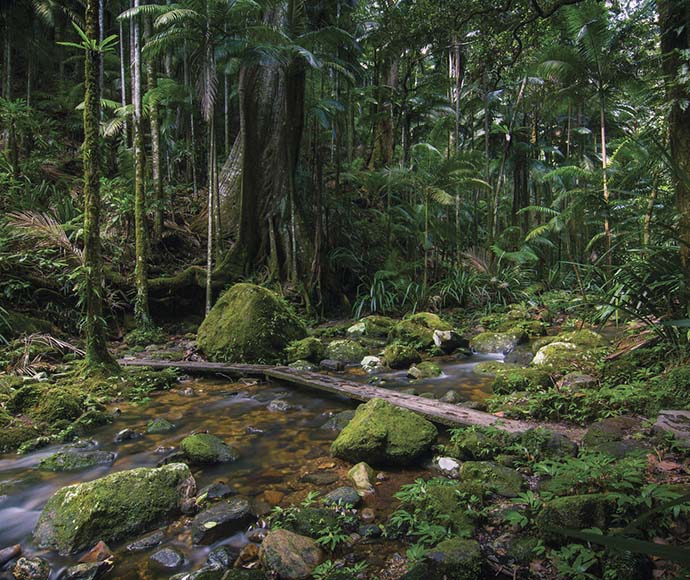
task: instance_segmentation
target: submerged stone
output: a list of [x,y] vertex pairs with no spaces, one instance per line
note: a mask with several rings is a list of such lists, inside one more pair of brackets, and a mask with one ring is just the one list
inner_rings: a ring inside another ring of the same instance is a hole
[[182,512],[183,507],[196,492],[195,482],[187,465],[178,463],[158,468],[141,468],[114,473],[93,481],[66,486],[57,491],[47,502],[33,532],[34,540],[39,547],[55,549],[62,554],[68,554],[88,548],[97,539],[108,542],[115,542],[151,529]]
[[373,399],[367,403],[358,407],[354,418],[341,432],[332,445],[331,450],[334,455],[353,462],[366,461],[377,463],[407,464],[415,461],[428,451],[436,439],[438,433],[436,427],[429,421],[411,411],[399,408],[381,399]]
[[306,327],[293,312],[283,298],[263,287],[247,283],[241,283],[233,286],[220,297],[200,326],[197,337],[197,345],[211,360],[244,363],[282,363],[285,358],[285,349],[292,342],[306,337]]
[[98,450],[90,451],[82,451],[75,449],[69,449],[67,450],[58,452],[41,460],[38,466],[39,469],[47,471],[73,471],[86,469],[101,465],[110,465],[116,460],[116,453]]
[[146,433],[153,434],[160,434],[172,431],[176,426],[165,418],[156,418],[148,422],[146,429]]

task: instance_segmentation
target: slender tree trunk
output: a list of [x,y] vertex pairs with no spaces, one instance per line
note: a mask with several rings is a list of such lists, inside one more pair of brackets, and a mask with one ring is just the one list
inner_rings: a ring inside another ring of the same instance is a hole
[[679,76],[686,61],[682,54],[690,49],[690,3],[678,0],[658,0],[657,4],[661,31],[661,47],[666,85],[666,95],[671,107],[668,124],[671,155],[671,169],[676,198],[676,205],[679,216],[678,234],[681,264],[685,281],[685,299],[690,301],[690,109],[687,105],[690,94],[686,83],[681,81]]
[[[160,128],[159,111],[158,104],[154,98],[149,105],[149,116],[151,136],[151,156],[153,195],[154,204],[153,237],[157,242],[161,239],[163,228],[164,210],[164,195],[161,166]],[[157,87],[157,65],[155,57],[148,58],[146,66],[147,82],[148,91],[154,91]],[[148,38],[151,33],[151,26],[150,19],[147,19],[146,26],[146,37]]]
[[[102,298],[103,287],[100,236],[100,192],[99,188],[100,168],[99,133],[100,107],[99,76],[101,54],[87,50],[85,61],[85,103],[83,116],[84,130],[83,158],[84,180],[84,216],[83,231],[84,247],[83,286],[85,311],[85,325],[86,349],[85,362],[87,372],[116,369],[117,365],[107,350]],[[86,8],[86,35],[93,39],[97,37],[99,17],[99,0],[88,0]]]
[[[125,72],[126,68],[125,49],[124,50],[125,42],[125,37],[123,31],[122,20],[119,23],[119,34],[120,40],[119,44],[120,58],[120,94],[121,106],[124,110],[127,104],[126,94],[127,90],[126,76]],[[123,142],[126,148],[128,147],[129,141],[129,136],[126,116],[123,120]]]
[[[142,88],[142,71],[140,37],[140,23],[134,18],[133,35],[133,46],[132,97],[134,108],[133,122],[134,136],[135,194],[135,274],[136,295],[134,309],[135,319],[139,328],[146,329],[152,326],[149,310],[148,297],[148,280],[147,276],[148,264],[148,232],[146,216],[145,167],[143,135]],[[139,6],[141,0],[134,0],[134,8]]]
[[213,115],[210,116],[208,129],[209,139],[208,166],[207,169],[208,176],[207,214],[207,253],[206,276],[206,290],[205,309],[207,314],[211,310],[212,302],[212,282],[213,260],[213,238],[214,222],[213,218],[214,214],[214,177],[213,164],[214,132],[214,120]]
[[612,235],[610,221],[610,214],[608,180],[607,169],[608,163],[607,152],[606,129],[605,116],[606,112],[605,103],[605,98],[602,94],[600,97],[600,125],[601,129],[600,133],[601,143],[602,165],[602,178],[604,209],[604,232],[606,244],[607,259],[606,259],[608,274],[611,275],[612,263]]
[[12,61],[11,54],[12,50],[11,37],[11,33],[8,25],[6,22],[5,29],[4,59],[4,69],[2,95],[6,100],[11,100],[12,96],[11,86],[12,80]]

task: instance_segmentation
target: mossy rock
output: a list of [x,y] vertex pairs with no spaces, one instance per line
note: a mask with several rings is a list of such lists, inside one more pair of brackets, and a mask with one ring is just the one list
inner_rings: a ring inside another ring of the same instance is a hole
[[616,500],[608,494],[600,493],[574,496],[568,496],[555,498],[546,503],[537,517],[535,524],[540,537],[551,543],[568,543],[567,538],[555,531],[564,528],[576,529],[597,528],[604,530],[609,526],[616,507]]
[[508,545],[507,552],[508,557],[515,563],[524,566],[528,565],[533,560],[536,558],[535,550],[540,542],[537,538],[527,536],[525,537],[516,537],[511,539]]
[[316,539],[321,537],[323,530],[327,528],[335,530],[340,528],[340,521],[337,514],[334,510],[327,508],[304,507],[299,509],[297,517],[286,522],[283,526],[295,533]]
[[5,407],[8,412],[14,415],[25,414],[30,409],[38,404],[45,390],[45,386],[39,383],[29,383],[21,387],[12,393],[6,403]]
[[506,394],[518,391],[526,391],[539,390],[553,385],[550,372],[546,369],[538,368],[509,368],[497,368],[491,387],[495,394]]
[[147,423],[146,433],[151,434],[160,434],[169,432],[175,429],[175,425],[166,419],[159,417],[151,420]]
[[200,433],[188,436],[183,439],[180,444],[180,450],[190,462],[197,464],[202,464],[225,463],[236,461],[239,457],[238,452],[216,436],[210,434]]
[[428,451],[437,438],[438,432],[433,424],[414,412],[394,406],[382,399],[375,398],[358,407],[354,417],[340,433],[331,446],[332,453],[336,456],[354,463],[365,461],[374,464],[394,464],[403,465],[413,463]]
[[41,433],[35,427],[18,422],[4,425],[0,431],[0,453],[7,453],[16,450],[24,443],[36,438]]
[[360,322],[364,323],[365,327],[365,336],[376,338],[385,338],[397,321],[389,317],[378,315],[371,315],[362,319]]
[[583,443],[586,447],[593,448],[603,444],[620,441],[635,434],[643,429],[642,419],[628,416],[617,416],[603,419],[592,424],[583,437]]
[[423,560],[414,565],[400,580],[429,580],[433,579],[456,580],[476,580],[483,577],[482,572],[482,555],[479,543],[474,540],[455,538],[450,538],[443,541],[426,553]]
[[564,342],[573,344],[584,349],[591,349],[604,347],[606,343],[605,339],[599,334],[588,329],[575,330],[577,331],[562,332],[555,336],[545,337],[534,342],[534,347],[537,351],[544,346],[556,342]]
[[500,333],[492,332],[483,332],[470,339],[470,348],[476,352],[488,354],[491,353],[500,353],[504,354],[510,352],[525,339],[525,335],[519,332]]
[[101,465],[111,465],[115,460],[116,454],[112,452],[97,450],[84,451],[73,449],[64,451],[60,451],[41,460],[38,466],[40,470],[57,472],[82,470],[87,469]]
[[329,359],[346,363],[359,363],[367,353],[366,349],[357,342],[347,339],[343,339],[341,340],[334,340],[326,347],[326,357]]
[[59,329],[49,321],[14,311],[9,311],[0,315],[0,336],[4,336],[5,339],[9,341],[13,339],[38,333],[46,334],[59,335],[60,333]]
[[325,348],[321,341],[315,337],[308,337],[297,341],[294,341],[288,345],[286,349],[287,359],[289,363],[293,363],[303,359],[317,364],[324,358]]
[[466,461],[461,466],[459,476],[461,481],[471,481],[482,484],[491,491],[500,496],[509,498],[516,497],[520,492],[524,483],[522,476],[514,469],[488,461]]
[[386,365],[393,369],[401,369],[409,367],[411,365],[421,362],[421,357],[418,351],[414,348],[412,346],[401,343],[392,343],[385,348],[384,353],[384,358]]
[[570,456],[577,456],[578,452],[578,445],[566,436],[548,429],[540,428],[528,430],[522,433],[519,440],[521,447],[525,450],[528,455],[536,461],[551,458],[555,459]]
[[306,337],[306,329],[303,323],[292,311],[284,299],[270,290],[253,284],[241,283],[233,286],[222,295],[201,324],[197,337],[197,345],[211,360],[244,363],[282,363],[285,358],[285,349],[292,342]]
[[150,530],[180,514],[182,507],[195,493],[196,486],[188,465],[176,463],[157,468],[141,468],[114,473],[93,481],[66,486],[58,490],[47,502],[33,532],[34,540],[38,547],[54,549],[64,555],[80,551],[90,547],[99,540],[109,543],[118,541]]
[[441,369],[439,365],[431,361],[425,361],[412,366],[408,371],[408,376],[418,380],[418,379],[433,378],[441,375]]
[[393,326],[388,335],[388,340],[392,342],[399,342],[423,350],[429,349],[434,346],[433,333],[436,330],[452,330],[452,326],[441,319],[437,314],[422,312],[407,317]]
[[532,361],[533,366],[550,369],[554,372],[565,373],[586,366],[590,367],[595,365],[601,353],[599,349],[585,349],[573,343],[557,341],[541,347],[535,355]]
[[84,406],[86,397],[83,393],[78,392],[76,389],[63,386],[60,386],[47,390],[42,394],[41,399],[33,409],[29,413],[33,418],[51,424],[55,424],[59,420],[70,421],[78,419],[85,410]]
[[[433,523],[449,528],[454,535],[465,538],[473,537],[477,527],[473,516],[468,512],[466,503],[462,501],[460,495],[468,492],[465,484],[461,482],[455,482],[450,485],[445,484],[435,485],[433,483],[428,486],[426,495],[418,507],[424,511],[425,518]],[[480,488],[476,490],[469,490],[479,497],[483,495]]]

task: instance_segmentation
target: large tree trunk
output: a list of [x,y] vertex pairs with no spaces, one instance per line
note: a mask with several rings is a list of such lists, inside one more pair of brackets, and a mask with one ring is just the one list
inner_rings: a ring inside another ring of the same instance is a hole
[[[296,196],[295,177],[303,128],[305,77],[303,65],[296,61],[286,66],[279,64],[254,65],[241,68],[239,85],[241,156],[241,180],[235,212],[237,227],[237,242],[221,268],[235,275],[249,274],[267,266],[272,277],[284,282],[297,275],[295,264],[303,272],[303,266],[309,263],[310,253],[304,248],[308,237],[301,235],[301,208]],[[265,20],[270,24],[285,26],[285,7],[271,9]],[[225,191],[229,186],[222,182],[221,187]],[[224,167],[223,175],[227,178],[228,174]],[[237,150],[234,146],[230,159]],[[296,247],[300,255],[294,255]]]
[[671,105],[669,120],[669,136],[671,152],[673,180],[679,217],[679,235],[681,264],[684,273],[686,297],[690,296],[690,107],[686,106],[689,94],[685,84],[678,81],[684,61],[681,51],[690,50],[690,4],[682,0],[659,0],[657,4],[659,13],[659,22],[661,30],[661,47],[663,58],[663,65],[666,81],[667,98]]
[[[100,168],[99,137],[100,103],[99,74],[101,58],[99,52],[87,51],[85,61],[85,102],[83,118],[84,128],[83,160],[84,174],[84,284],[83,288],[86,312],[85,324],[86,346],[86,371],[96,371],[104,368],[112,369],[118,366],[107,351],[105,328],[103,321],[102,292],[102,266],[100,236],[100,192],[99,188]],[[99,0],[89,0],[86,9],[86,35],[93,40],[98,35],[99,9]]]

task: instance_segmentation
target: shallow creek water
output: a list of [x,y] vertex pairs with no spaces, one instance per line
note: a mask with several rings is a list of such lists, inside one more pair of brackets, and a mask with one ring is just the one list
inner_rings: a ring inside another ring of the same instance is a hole
[[[225,482],[241,494],[252,498],[258,513],[267,513],[276,502],[284,506],[301,501],[308,492],[315,489],[324,493],[347,483],[346,474],[350,465],[330,457],[329,448],[337,433],[320,428],[332,414],[356,407],[355,402],[313,391],[263,383],[204,378],[183,380],[175,390],[154,395],[146,405],[119,404],[121,413],[111,425],[99,429],[92,437],[101,449],[115,451],[118,457],[113,465],[75,472],[57,473],[39,471],[36,467],[41,459],[60,449],[54,446],[24,456],[0,455],[0,548],[20,542],[25,554],[39,555],[51,561],[54,579],[65,566],[75,563],[76,558],[61,558],[54,553],[37,550],[31,543],[31,532],[46,501],[57,489],[68,484],[96,479],[112,472],[140,467],[154,467],[163,456],[154,452],[158,447],[176,447],[181,439],[192,432],[207,430],[235,447],[242,456],[237,462],[193,470],[199,488],[217,481]],[[243,532],[210,546],[192,547],[187,519],[183,518],[166,527],[167,539],[163,545],[175,546],[183,552],[186,560],[184,568],[173,572],[156,569],[148,558],[154,550],[136,553],[127,552],[125,546],[135,538],[110,546],[116,553],[116,566],[108,578],[167,578],[177,572],[200,567],[211,549],[220,544],[230,544],[240,547],[249,542]],[[404,371],[382,374],[378,386],[399,390],[414,386],[419,393],[430,392],[439,397],[451,389],[456,390],[461,400],[478,400],[488,395],[488,379],[472,374],[472,367],[479,362],[497,357],[476,356],[466,360],[449,358],[439,360],[443,370],[442,377],[409,383]],[[401,485],[422,474],[421,470],[392,470],[378,483],[377,493],[366,500],[366,506],[375,509],[378,522],[383,523],[396,502],[392,497]],[[175,424],[175,430],[165,434],[146,434],[138,440],[113,443],[116,433],[127,427],[144,433],[146,423],[154,417],[164,417]],[[358,547],[361,556],[366,558],[373,569],[383,565],[392,548],[373,541]],[[329,474],[334,483],[321,487],[301,480],[306,474]],[[292,406],[287,412],[271,411],[267,404],[276,399],[284,399]],[[9,571],[0,571],[0,579],[8,577]],[[352,380],[367,380],[353,374]]]

